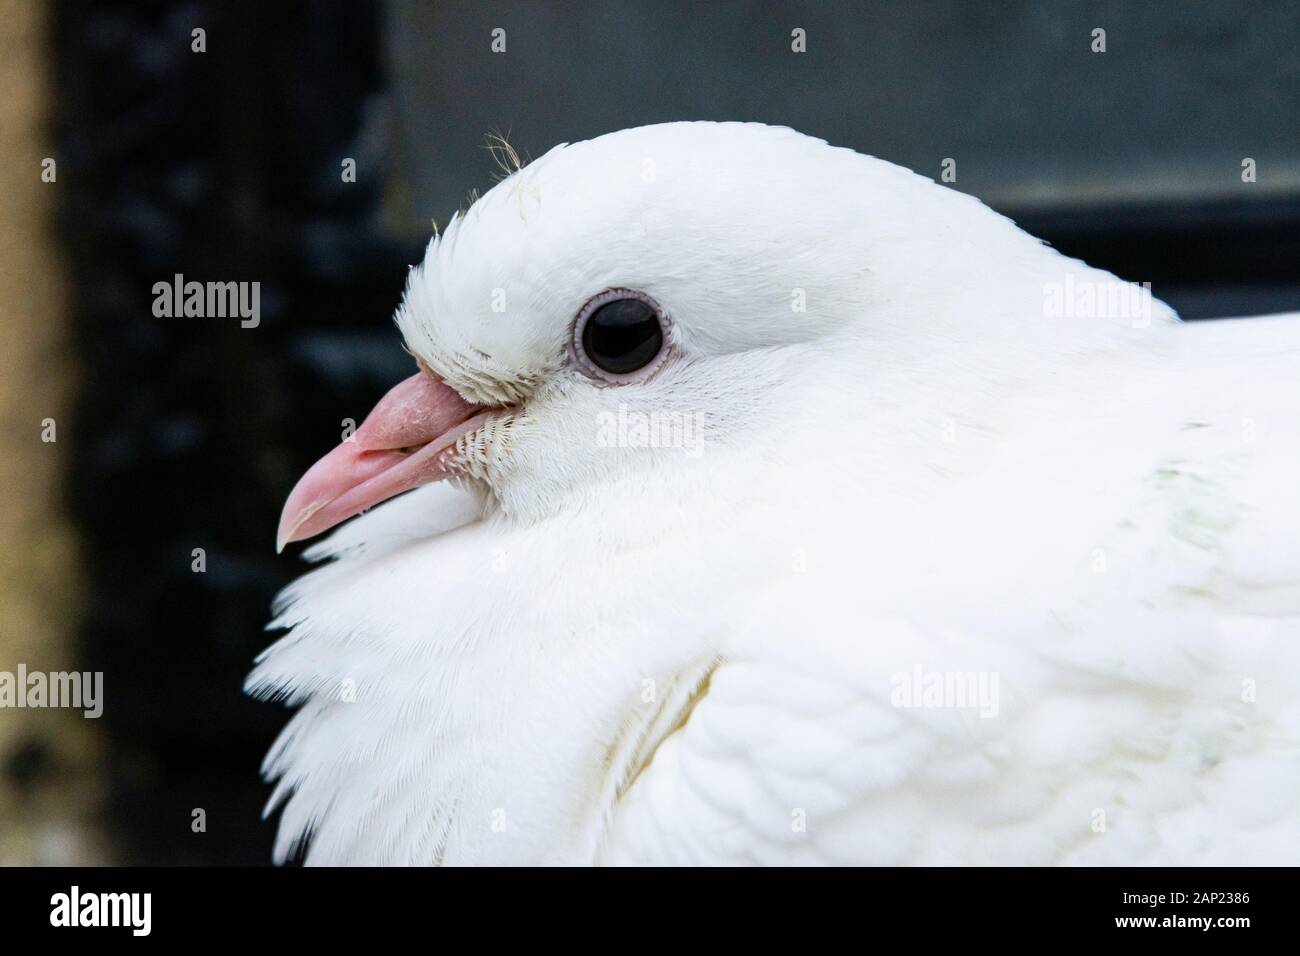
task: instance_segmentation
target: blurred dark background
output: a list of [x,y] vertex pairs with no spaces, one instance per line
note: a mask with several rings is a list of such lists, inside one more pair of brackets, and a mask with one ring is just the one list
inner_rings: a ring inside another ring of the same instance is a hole
[[[411,366],[389,317],[432,229],[492,178],[483,134],[501,130],[524,155],[626,126],[680,119],[745,119],[787,125],[939,177],[945,158],[956,160],[956,188],[974,193],[1067,253],[1141,282],[1191,318],[1300,309],[1300,7],[1291,2],[1048,3],[630,2],[543,4],[484,2],[55,2],[43,4],[30,36],[47,92],[30,155],[58,157],[58,184],[45,186],[29,169],[13,188],[52,196],[50,249],[62,264],[64,348],[76,383],[59,436],[62,478],[50,485],[78,541],[75,560],[21,585],[77,607],[67,640],[77,667],[104,671],[107,702],[91,743],[72,754],[47,723],[0,735],[0,764],[11,792],[0,807],[16,827],[53,788],[80,787],[94,799],[65,825],[98,828],[72,858],[139,863],[267,863],[272,835],[257,764],[287,714],[243,697],[239,686],[265,635],[271,596],[304,567],[272,546],[279,507],[297,476]],[[260,281],[261,325],[245,330],[236,319],[154,318],[152,286],[179,273],[189,280]],[[59,861],[38,839],[0,862]],[[792,30],[806,31],[806,53],[792,51]],[[206,52],[193,52],[193,29],[205,30]],[[206,811],[206,832],[193,832],[194,809]],[[344,159],[356,160],[355,183],[340,175]],[[1255,182],[1242,182],[1244,159],[1254,159]],[[1094,52],[1094,29],[1105,29],[1105,52]],[[194,549],[203,548],[207,570],[194,572]],[[495,29],[504,30],[505,51],[493,52]],[[37,426],[23,422],[25,448]]]

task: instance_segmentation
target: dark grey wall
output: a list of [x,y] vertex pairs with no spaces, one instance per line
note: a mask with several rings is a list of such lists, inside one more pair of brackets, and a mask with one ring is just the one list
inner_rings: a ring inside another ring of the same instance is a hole
[[[860,3],[696,2],[631,0],[586,4],[390,1],[386,20],[397,135],[395,220],[404,235],[427,232],[431,215],[443,222],[472,188],[491,186],[491,162],[480,146],[488,129],[510,130],[512,143],[536,156],[553,145],[629,126],[679,119],[741,119],[788,125],[937,177],[943,157],[957,159],[957,187],[1015,209],[1070,203],[1300,193],[1300,4],[1292,2],[910,2]],[[1258,183],[1241,183],[1241,159],[1250,156],[1258,162]],[[791,29],[807,30],[807,53],[791,52]],[[1094,27],[1106,29],[1107,53],[1090,51]],[[491,52],[491,30],[506,29],[506,53]]]

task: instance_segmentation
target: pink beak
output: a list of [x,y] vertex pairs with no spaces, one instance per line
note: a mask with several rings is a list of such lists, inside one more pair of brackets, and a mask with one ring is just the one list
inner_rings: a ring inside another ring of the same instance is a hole
[[291,542],[315,536],[383,501],[410,489],[448,477],[452,473],[445,459],[460,437],[477,429],[500,410],[465,402],[454,389],[424,370],[397,384],[381,399],[354,434],[313,465],[295,485],[284,505],[277,534],[277,552]]

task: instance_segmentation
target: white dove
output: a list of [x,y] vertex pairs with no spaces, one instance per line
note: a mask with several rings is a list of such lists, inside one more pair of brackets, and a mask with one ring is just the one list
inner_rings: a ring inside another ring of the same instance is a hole
[[280,542],[310,537],[395,495],[307,553],[330,562],[285,590],[273,626],[288,631],[260,657],[247,689],[299,707],[264,763],[281,815],[276,855],[329,864],[801,864],[1296,863],[1300,848],[1300,319],[1185,324],[1142,289],[1055,252],[976,200],[898,167],[779,127],[692,121],[627,130],[555,149],[505,179],[453,221],[412,272],[396,319],[420,370],[385,396],[357,432],[306,473],[285,505]]

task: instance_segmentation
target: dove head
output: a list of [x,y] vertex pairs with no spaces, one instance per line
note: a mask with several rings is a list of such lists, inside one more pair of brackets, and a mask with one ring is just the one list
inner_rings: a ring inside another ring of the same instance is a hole
[[430,242],[423,263],[413,268],[396,321],[421,370],[389,393],[353,437],[304,476],[284,509],[280,542],[311,536],[395,494],[439,478],[456,477],[484,483],[505,512],[527,519],[556,510],[582,490],[637,476],[645,482],[665,463],[686,464],[709,448],[756,448],[781,438],[770,428],[775,409],[794,407],[803,360],[870,339],[880,343],[907,333],[935,290],[932,243],[953,231],[952,205],[978,225],[972,249],[991,244],[980,230],[1002,238],[1017,231],[982,205],[893,165],[785,129],[741,123],[675,123],[621,131],[552,150],[501,181]]

